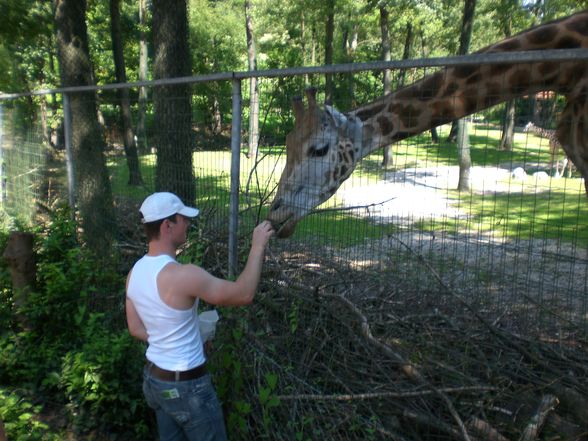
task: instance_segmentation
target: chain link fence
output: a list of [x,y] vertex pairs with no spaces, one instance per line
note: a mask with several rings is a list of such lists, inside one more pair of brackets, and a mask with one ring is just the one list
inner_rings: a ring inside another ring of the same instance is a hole
[[[451,125],[438,127],[436,143],[428,132],[391,146],[391,163],[383,167],[383,150],[366,157],[335,196],[300,223],[293,238],[271,242],[259,295],[250,308],[223,311],[218,340],[235,344],[235,358],[245,366],[237,383],[219,385],[219,393],[248,406],[233,405],[229,425],[236,437],[264,436],[270,439],[481,439],[489,440],[522,439],[545,409],[551,409],[550,431],[576,437],[586,436],[586,399],[588,315],[588,206],[581,175],[556,177],[550,166],[549,139],[523,130],[530,120],[552,129],[562,102],[556,95],[528,96],[516,101],[516,127],[513,150],[499,150],[504,104],[468,117],[472,161],[470,190],[457,191],[459,172],[455,142],[446,141]],[[191,84],[191,129],[196,196],[194,203],[203,212],[190,240],[199,242],[197,257],[208,270],[222,277],[234,275],[241,267],[252,227],[264,218],[286,160],[285,137],[294,124],[289,102],[309,84],[317,87],[321,98],[325,72],[335,75],[337,107],[344,112],[382,96],[382,68],[409,83],[448,63],[481,62],[477,57],[460,58],[261,72],[257,78],[260,95],[258,146],[249,130],[248,75],[231,74],[180,80]],[[71,166],[61,93],[6,97],[0,101],[2,178],[1,202],[7,218],[34,223],[39,215],[61,201],[71,200]],[[154,83],[129,85],[141,182],[131,186],[118,100],[109,88],[98,88],[98,116],[106,148],[105,157],[114,204],[113,235],[127,269],[145,250],[137,209],[145,196],[156,189],[158,138],[153,110]],[[216,359],[219,377],[233,378],[235,365]],[[138,104],[139,88],[146,88],[148,100]],[[137,130],[136,121],[144,121],[144,130]]]

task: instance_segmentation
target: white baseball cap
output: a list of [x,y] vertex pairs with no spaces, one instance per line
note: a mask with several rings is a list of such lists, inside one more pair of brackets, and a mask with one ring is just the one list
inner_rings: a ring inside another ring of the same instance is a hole
[[185,206],[178,196],[169,192],[156,192],[147,197],[142,204],[140,208],[140,211],[143,217],[143,223],[153,222],[164,219],[175,214],[180,214],[184,216],[192,218],[199,214],[199,210],[195,208]]

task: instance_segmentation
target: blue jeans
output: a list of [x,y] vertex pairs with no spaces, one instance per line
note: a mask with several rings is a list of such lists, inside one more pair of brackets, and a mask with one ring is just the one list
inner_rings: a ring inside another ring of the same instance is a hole
[[174,382],[162,381],[150,375],[147,367],[144,371],[143,391],[148,405],[155,410],[160,441],[226,441],[227,438],[222,409],[211,381],[211,375],[207,374],[197,379],[193,380]]

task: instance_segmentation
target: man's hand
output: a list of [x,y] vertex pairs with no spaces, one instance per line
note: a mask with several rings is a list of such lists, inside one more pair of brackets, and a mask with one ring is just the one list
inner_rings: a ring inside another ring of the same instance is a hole
[[259,248],[264,251],[271,237],[275,232],[270,222],[268,221],[264,221],[257,225],[253,231],[252,244],[252,248]]

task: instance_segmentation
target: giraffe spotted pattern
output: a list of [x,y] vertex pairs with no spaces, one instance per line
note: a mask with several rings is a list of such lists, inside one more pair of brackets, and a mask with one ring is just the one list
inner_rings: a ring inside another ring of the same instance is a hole
[[[445,68],[417,82],[344,114],[329,106],[322,109],[316,103],[316,90],[307,91],[307,108],[300,98],[294,101],[295,126],[286,139],[287,159],[274,200],[267,217],[277,231],[278,237],[288,237],[294,232],[297,222],[330,197],[349,176],[359,161],[377,149],[508,100],[545,91],[552,91],[565,97],[566,105],[560,116],[555,135],[565,153],[585,179],[588,177],[588,63],[584,58],[573,61],[528,63],[503,62],[494,64],[468,65]],[[488,53],[559,49],[588,48],[588,10],[574,15],[533,28],[483,49],[478,53]],[[588,178],[585,183],[588,192]],[[317,145],[321,148],[318,156]]]

